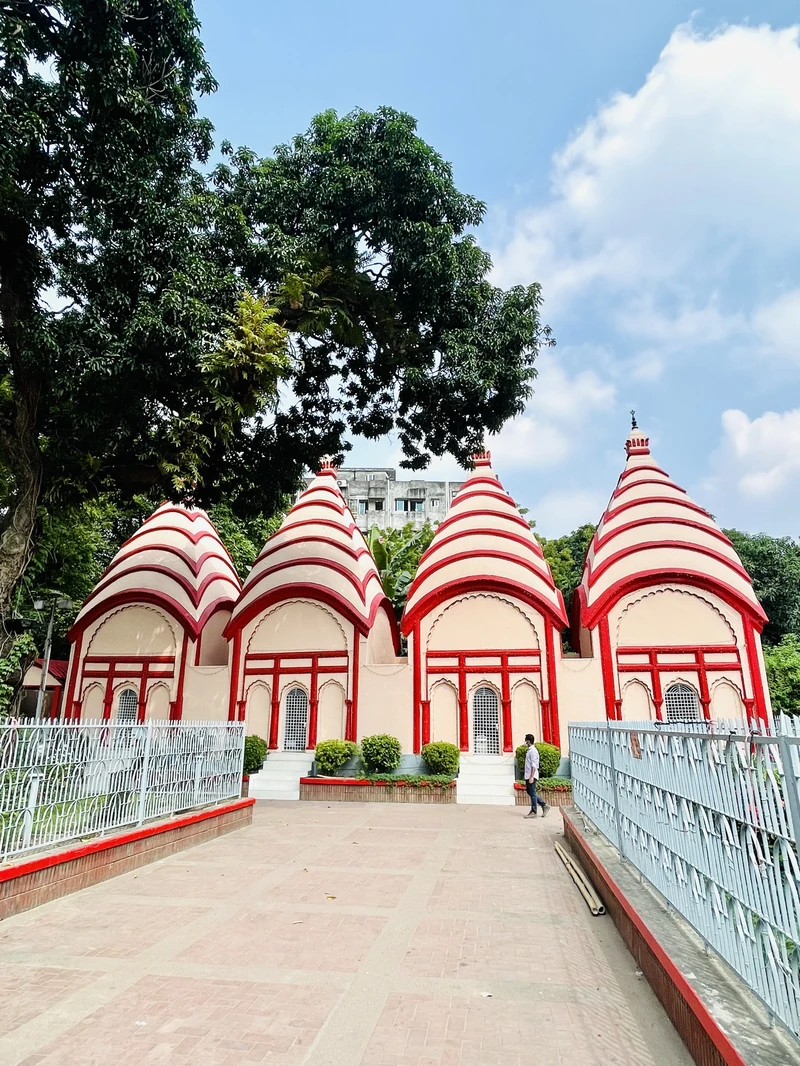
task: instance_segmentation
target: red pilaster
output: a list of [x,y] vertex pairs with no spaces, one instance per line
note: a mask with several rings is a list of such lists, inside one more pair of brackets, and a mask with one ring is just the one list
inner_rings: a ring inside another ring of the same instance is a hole
[[748,663],[749,667],[756,715],[765,727],[768,723],[768,717],[764,687],[757,647],[754,625],[749,618],[743,617]]
[[358,732],[358,714],[360,671],[360,635],[358,629],[354,626],[354,641],[352,663],[352,703],[349,716],[350,720],[350,734],[347,738],[353,742],[357,742]]
[[606,714],[608,719],[613,721],[616,717],[614,668],[612,661],[610,635],[607,615],[602,615],[598,623],[598,630]]
[[241,630],[237,630],[234,636],[232,652],[232,659],[230,688],[229,711],[228,717],[230,721],[235,720],[236,712],[236,706],[239,695],[239,681],[241,666],[241,649],[242,635]]
[[503,752],[507,753],[514,751],[512,732],[511,701],[508,655],[504,653],[501,658],[501,703]]
[[558,707],[557,674],[555,647],[555,626],[546,623],[546,643],[547,677],[550,711],[550,724],[551,738],[549,742],[560,748],[560,729]]

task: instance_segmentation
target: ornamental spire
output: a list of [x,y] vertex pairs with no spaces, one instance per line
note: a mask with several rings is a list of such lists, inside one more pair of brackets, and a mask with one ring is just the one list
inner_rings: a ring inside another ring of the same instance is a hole
[[649,438],[639,429],[634,409],[630,410],[631,420],[631,429],[626,441],[625,447],[627,456],[645,456],[650,454],[649,447]]

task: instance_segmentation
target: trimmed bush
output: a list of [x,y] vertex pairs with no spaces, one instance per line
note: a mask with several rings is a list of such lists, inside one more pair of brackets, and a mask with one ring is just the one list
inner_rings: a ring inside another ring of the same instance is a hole
[[537,784],[537,791],[542,792],[565,792],[572,791],[572,779],[560,777],[550,777],[540,780]]
[[439,788],[452,786],[454,782],[453,777],[448,774],[439,775],[431,774],[425,775],[403,774],[371,774],[365,779],[374,784],[384,784],[390,787],[398,785]]
[[358,746],[352,742],[335,739],[330,739],[317,744],[315,751],[316,772],[322,776],[333,776],[358,752]]
[[423,746],[421,754],[432,775],[449,775],[453,777],[458,773],[460,752],[456,745],[446,742],[432,742]]
[[244,751],[243,776],[247,776],[256,773],[262,768],[267,754],[267,744],[265,740],[255,735],[245,736]]
[[399,766],[402,753],[401,745],[398,739],[392,736],[383,734],[364,737],[361,744],[362,756],[365,768],[368,774],[383,773],[392,773]]
[[[541,779],[553,777],[557,772],[561,757],[560,749],[556,746],[545,742],[539,742],[534,745],[539,752],[540,760],[539,775]],[[524,779],[524,767],[527,748],[524,744],[517,747],[515,754],[517,775],[518,779]]]

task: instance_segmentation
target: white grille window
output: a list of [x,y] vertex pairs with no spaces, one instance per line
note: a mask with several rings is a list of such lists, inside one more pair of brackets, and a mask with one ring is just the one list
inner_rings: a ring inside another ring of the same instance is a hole
[[476,754],[500,754],[499,733],[499,710],[497,694],[493,689],[483,686],[476,691],[473,698],[473,734],[474,750]]
[[285,704],[284,750],[305,750],[307,745],[308,699],[306,692],[300,688],[293,688],[287,694]]
[[138,698],[136,692],[132,689],[124,689],[119,696],[117,710],[117,721],[121,723],[136,723],[138,718]]
[[667,722],[694,722],[701,718],[699,701],[695,690],[688,685],[681,683],[675,683],[666,690],[664,701]]

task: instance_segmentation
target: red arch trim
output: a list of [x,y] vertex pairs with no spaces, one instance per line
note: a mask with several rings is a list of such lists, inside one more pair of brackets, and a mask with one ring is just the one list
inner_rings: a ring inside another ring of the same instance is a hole
[[143,604],[149,604],[163,609],[174,618],[193,639],[197,639],[209,617],[221,609],[233,609],[235,600],[221,598],[214,601],[205,609],[200,617],[195,620],[183,606],[169,596],[149,590],[123,590],[94,605],[83,617],[77,620],[67,635],[69,641],[74,642],[90,625],[104,614],[121,606]]
[[664,549],[678,549],[705,556],[713,559],[728,567],[749,583],[751,579],[739,561],[733,561],[714,549],[706,546],[690,544],[684,541],[663,541],[642,543],[621,549],[611,555],[595,568],[590,570],[588,576],[588,585],[590,589],[602,574],[620,560],[634,554],[644,551]]
[[454,580],[427,593],[412,609],[404,614],[401,625],[402,632],[407,635],[420,620],[442,603],[466,594],[482,592],[504,594],[527,603],[541,613],[560,629],[567,625],[562,594],[557,590],[559,609],[554,608],[552,604],[523,585],[510,579],[486,575]]
[[278,551],[292,547],[293,549],[297,544],[318,543],[330,545],[356,561],[366,556],[372,557],[365,544],[357,549],[350,544],[343,544],[330,537],[322,535],[307,535],[295,540],[285,540],[279,543],[270,542],[262,551],[258,558],[256,565],[266,557]]
[[310,507],[314,507],[327,508],[333,510],[342,515],[348,510],[344,502],[338,494],[331,493],[335,498],[330,500],[326,499],[304,499],[302,498],[295,503],[288,513],[290,515],[295,513],[299,510]]
[[[198,531],[188,530],[182,527],[174,525],[164,525],[154,522],[152,516],[120,546],[120,551],[124,550],[127,546],[145,536],[154,536],[163,532],[171,532],[182,536],[196,546],[204,538],[210,538],[226,557],[233,563],[230,554],[221,540],[214,526],[208,520],[210,528]],[[185,514],[184,513],[175,509],[175,513]]]
[[366,609],[366,590],[370,581],[376,580],[380,586],[380,581],[377,571],[370,572],[363,580],[358,578],[350,568],[334,561],[320,557],[305,557],[286,561],[262,570],[245,588],[244,594],[248,595],[262,582],[272,574],[283,571],[288,571],[297,567],[318,566],[323,569],[335,571],[345,578],[354,588],[359,595]]
[[692,528],[707,534],[721,541],[727,545],[731,545],[729,538],[719,529],[715,526],[707,526],[693,519],[678,517],[657,517],[653,516],[634,520],[623,524],[603,534],[599,540],[595,539],[593,545],[595,552],[603,547],[611,540],[620,534],[638,527],[657,524],[670,525],[678,525]]
[[677,485],[669,479],[665,480],[650,478],[643,478],[617,487],[612,494],[612,499],[617,498],[623,494],[637,488],[642,485],[657,485],[663,488],[668,487],[687,496],[686,490]]
[[652,504],[670,504],[712,517],[707,510],[699,505],[688,499],[658,496],[648,496],[624,502],[613,508],[606,511],[601,520],[601,525],[610,520],[619,514],[634,507]]
[[600,618],[608,613],[615,603],[625,595],[643,588],[669,583],[692,586],[716,595],[726,603],[749,618],[760,633],[768,619],[760,605],[749,600],[738,590],[725,582],[712,578],[708,574],[695,571],[663,570],[652,570],[641,572],[616,582],[605,591],[592,606],[588,605],[584,588],[579,586],[578,592],[581,602],[581,625],[588,629],[594,628]]
[[[230,572],[231,577],[240,589],[241,583],[230,557],[225,553],[224,555],[219,552],[204,552],[198,557],[191,556],[182,549],[169,545],[155,544],[151,545],[139,545],[126,552],[121,549],[104,572],[100,580],[101,582],[114,570],[134,556],[149,551],[154,551],[164,552],[175,556],[183,561],[196,577],[205,563],[210,559],[216,559],[223,563]],[[220,578],[227,579],[227,575],[219,574]]]
[[620,481],[629,477],[636,473],[643,471],[655,472],[660,474],[669,479],[669,474],[661,468],[656,465],[650,464],[643,464],[624,470],[620,476]]
[[[425,552],[420,559],[420,567],[428,557],[434,554],[443,547],[469,536],[483,536],[494,537],[517,543],[531,551],[537,558],[544,559],[541,547],[533,538],[529,539],[522,535],[512,531],[506,531],[495,529],[476,529],[465,529],[440,539],[436,538]],[[475,555],[479,555],[483,552],[476,552]],[[548,574],[552,580],[548,567]]]
[[[101,595],[117,581],[134,573],[159,573],[169,578],[182,588],[195,608],[198,607],[207,588],[215,581],[227,582],[228,579],[216,573],[209,574],[197,585],[178,573],[161,564],[139,564],[127,568],[124,572],[113,575],[107,580],[97,585],[84,602],[88,604]],[[236,595],[240,592],[237,588]]]
[[496,519],[501,518],[519,525],[530,532],[530,527],[516,509],[506,512],[489,509],[477,509],[467,511],[463,514],[455,515],[450,515],[441,522],[437,529],[437,537],[444,530],[457,522],[461,522],[476,517],[491,517]]
[[513,500],[507,492],[496,482],[492,482],[498,491],[491,491],[479,488],[474,490],[469,490],[466,486],[459,491],[452,501],[453,505],[475,497],[490,497],[513,508],[516,506]]
[[[526,570],[542,581],[549,591],[556,591],[548,568],[545,573],[529,561],[517,554],[489,549],[484,549],[480,553],[467,551],[454,554],[433,563],[423,571],[419,570],[414,583],[418,587],[439,571],[445,567],[466,560],[492,560],[496,559],[509,562]],[[413,599],[416,589],[412,588],[409,593],[409,601]]]

